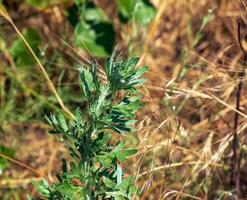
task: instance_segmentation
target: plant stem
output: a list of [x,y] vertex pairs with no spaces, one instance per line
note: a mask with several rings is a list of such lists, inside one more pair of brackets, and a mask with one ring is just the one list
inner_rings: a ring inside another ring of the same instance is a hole
[[[240,179],[239,181],[240,175],[240,161],[241,157],[239,155],[238,150],[239,146],[238,131],[239,115],[236,111],[235,113],[234,120],[234,124],[233,133],[234,131],[232,146],[232,151],[231,168],[230,187],[234,190],[237,197],[236,196],[237,200],[240,194]],[[245,74],[245,70],[244,68],[247,61],[247,57],[245,49],[243,48],[242,41],[241,32],[241,28],[243,24],[242,20],[238,20],[238,41],[244,56],[244,62],[242,70],[238,73],[239,82],[238,84],[236,98],[236,110],[240,111],[241,94],[243,83],[242,78],[243,78]]]

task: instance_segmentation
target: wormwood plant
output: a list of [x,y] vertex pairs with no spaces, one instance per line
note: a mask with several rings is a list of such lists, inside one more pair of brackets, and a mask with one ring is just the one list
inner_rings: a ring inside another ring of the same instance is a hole
[[98,65],[93,63],[89,69],[79,68],[79,83],[88,102],[88,107],[82,114],[78,108],[76,114],[76,119],[68,123],[62,113],[57,116],[52,115],[45,118],[54,129],[49,133],[56,134],[63,133],[63,141],[74,160],[68,164],[64,159],[62,162],[62,173],[57,175],[58,181],[50,185],[44,180],[39,183],[34,183],[37,189],[43,197],[53,200],[58,199],[74,200],[95,199],[119,200],[132,199],[137,192],[134,183],[134,177],[124,177],[120,163],[125,160],[130,156],[136,153],[136,149],[125,148],[125,141],[121,139],[117,142],[112,140],[113,133],[117,133],[122,135],[134,131],[133,124],[136,122],[135,117],[135,112],[143,106],[140,100],[141,96],[135,88],[140,85],[145,81],[140,77],[147,71],[147,67],[143,67],[137,68],[138,58],[132,58],[125,61],[115,60],[113,55],[105,64],[104,68],[107,78],[107,83],[102,83],[99,78],[97,71]]

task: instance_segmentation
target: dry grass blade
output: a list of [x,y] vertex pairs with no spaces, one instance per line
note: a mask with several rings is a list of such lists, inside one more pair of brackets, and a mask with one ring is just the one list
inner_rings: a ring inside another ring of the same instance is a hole
[[233,107],[233,106],[228,104],[214,95],[213,94],[209,94],[209,96],[210,96],[216,100],[220,103],[233,111],[234,111],[240,115],[245,118],[247,118],[247,115]]
[[48,75],[44,67],[40,61],[37,56],[34,52],[29,44],[17,27],[4,7],[0,4],[0,15],[2,15],[13,27],[19,36],[23,41],[27,47],[30,52],[37,63],[39,68],[42,72],[47,82],[48,86],[51,91],[55,96],[59,104],[65,113],[73,119],[75,119],[75,117],[73,113],[65,106],[54,85]]
[[209,165],[217,167],[222,167],[220,168],[224,167],[223,165],[211,162],[191,161],[192,162],[182,163],[183,162],[179,163],[174,163],[170,164],[157,167],[154,167],[153,169],[143,172],[142,173],[138,175],[138,178],[146,175],[150,173],[152,173],[156,171],[167,169],[183,166],[188,165],[197,165],[195,166],[202,165]]
[[20,161],[17,160],[13,158],[9,158],[11,157],[5,155],[1,153],[0,152],[0,157],[1,157],[7,160],[20,166],[23,167],[39,176],[41,176],[41,173],[37,170],[25,164]]

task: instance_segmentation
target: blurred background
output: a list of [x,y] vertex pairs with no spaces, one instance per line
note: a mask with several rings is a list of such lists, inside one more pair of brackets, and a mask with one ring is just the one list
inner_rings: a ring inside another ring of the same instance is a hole
[[[149,69],[144,87],[140,89],[143,94],[144,109],[138,115],[137,132],[127,137],[128,146],[137,147],[140,151],[123,166],[127,172],[137,177],[136,182],[141,192],[140,199],[199,199],[247,199],[247,150],[246,141],[247,113],[246,66],[245,59],[238,40],[238,26],[237,19],[242,19],[240,34],[243,48],[247,37],[247,14],[247,1],[242,0],[86,0],[1,0],[0,11],[0,199],[13,200],[26,199],[27,194],[37,196],[32,184],[33,180],[38,181],[45,177],[49,182],[57,181],[55,175],[61,168],[61,159],[69,156],[59,138],[48,134],[49,126],[44,122],[43,114],[62,112],[66,113],[68,119],[77,107],[86,108],[86,103],[77,82],[77,66],[87,66],[92,60],[101,66],[114,50],[121,57],[125,59],[135,56],[141,57],[140,65],[147,65]],[[241,104],[239,108],[235,106],[237,101]]]

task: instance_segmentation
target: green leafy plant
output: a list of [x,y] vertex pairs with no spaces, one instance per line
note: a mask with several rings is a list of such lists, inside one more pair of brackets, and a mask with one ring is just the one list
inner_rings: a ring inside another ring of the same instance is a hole
[[[93,1],[87,0],[76,0],[74,5],[67,10],[68,19],[74,28],[74,35],[75,45],[80,48],[84,49],[88,52],[94,56],[99,57],[104,57],[109,56],[112,52],[116,37],[115,36],[116,32],[117,31],[113,30],[120,27],[114,27],[114,23],[112,22],[101,8],[93,3]],[[136,29],[132,31],[137,32],[138,28],[147,26],[151,22],[155,16],[156,11],[153,5],[147,0],[116,0],[116,3],[120,19],[121,27],[125,23],[129,21],[132,25],[131,29]]]
[[114,42],[115,38],[115,33],[112,22],[108,19],[104,12],[92,3],[79,3],[77,6],[80,14],[78,23],[76,24],[74,33],[75,41],[76,46],[80,47],[86,50],[94,56],[99,57],[105,57],[110,55],[113,49]]
[[[34,65],[36,63],[32,56],[30,52],[21,38],[16,38],[18,39],[15,39],[10,49],[10,52],[14,59],[16,63],[17,67],[26,67]],[[35,29],[28,29],[23,32],[23,33],[24,38],[26,39],[33,51],[37,54],[39,53],[39,47],[41,43],[41,38]]]
[[117,5],[119,10],[120,16],[120,18],[124,21],[132,20],[139,23],[144,26],[151,22],[155,15],[155,9],[151,3],[147,0],[134,0],[136,1],[130,0],[116,0]]
[[53,128],[51,134],[63,133],[63,140],[69,151],[72,157],[70,164],[63,159],[63,167],[62,174],[57,175],[58,181],[50,185],[44,180],[39,183],[34,183],[38,191],[47,199],[69,199],[73,200],[84,199],[115,199],[119,200],[126,199],[133,199],[133,195],[138,193],[134,185],[134,177],[125,177],[121,166],[121,162],[126,161],[128,157],[135,154],[138,150],[131,148],[127,148],[122,136],[121,142],[113,140],[113,133],[117,133],[121,135],[134,131],[133,124],[136,122],[135,117],[135,112],[143,106],[140,100],[141,96],[135,87],[140,86],[145,80],[140,77],[147,71],[147,67],[143,67],[137,68],[138,58],[131,58],[126,61],[118,60],[114,60],[114,55],[105,63],[104,68],[107,80],[105,84],[99,79],[97,71],[98,65],[93,63],[89,69],[79,68],[79,82],[88,103],[88,108],[82,113],[78,108],[76,112],[76,119],[68,123],[62,113],[57,116],[52,115],[45,118]]

